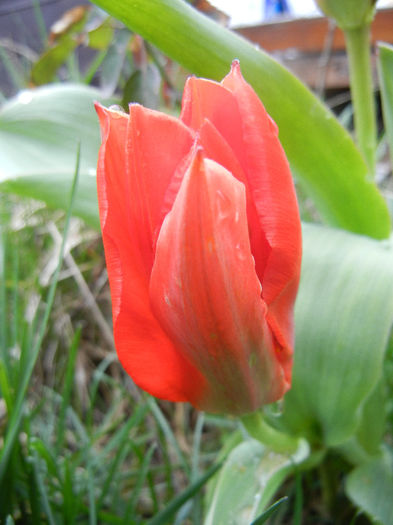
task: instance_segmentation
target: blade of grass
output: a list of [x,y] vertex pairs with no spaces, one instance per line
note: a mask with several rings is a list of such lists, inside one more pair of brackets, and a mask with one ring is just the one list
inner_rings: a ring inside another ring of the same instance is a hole
[[272,505],[265,511],[259,517],[253,521],[250,525],[260,525],[266,522],[268,518],[272,516],[284,502],[288,500],[288,497],[283,497],[276,502]]
[[106,478],[103,484],[100,496],[97,502],[97,509],[100,509],[107,495],[118,466],[121,462],[123,450],[125,449],[129,438],[129,433],[132,427],[139,425],[146,414],[148,410],[147,404],[142,406],[138,406],[135,412],[125,425],[121,427],[111,439],[105,447],[100,456],[104,459],[112,450],[116,450],[116,454],[109,468],[108,476]]
[[38,28],[41,40],[44,47],[46,47],[47,43],[47,32],[44,18],[40,3],[40,0],[32,0],[32,1],[36,23]]
[[15,64],[11,60],[6,50],[5,51],[1,45],[0,48],[0,58],[5,70],[8,74],[8,76],[12,83],[14,87],[14,89],[19,90],[23,89],[25,86],[25,80]]
[[90,84],[95,74],[101,65],[105,58],[107,54],[107,49],[100,51],[96,56],[90,65],[82,81],[86,84]]
[[69,458],[65,457],[64,460],[64,477],[61,488],[62,492],[63,500],[62,511],[64,516],[64,520],[66,524],[74,524],[78,505],[77,496],[74,491],[73,482],[74,467],[71,464]]
[[9,383],[8,376],[5,364],[2,359],[0,361],[0,388],[1,394],[5,402],[8,414],[12,414],[13,403],[12,394]]
[[39,454],[40,458],[44,460],[47,468],[48,473],[53,476],[58,476],[58,470],[56,461],[55,457],[46,445],[40,438],[34,437],[30,440],[29,446],[33,453],[33,454]]
[[99,515],[103,506],[109,501],[110,501],[113,508],[118,508],[119,499],[122,499],[122,493],[124,484],[119,482],[120,478],[119,473],[122,472],[122,466],[126,461],[132,447],[130,443],[127,441],[123,443],[121,448],[117,451],[114,459],[110,463],[107,458],[105,463],[108,464],[108,475],[100,481],[99,485],[101,492],[96,503],[96,509],[97,515]]
[[199,474],[199,461],[201,441],[202,433],[205,420],[205,416],[204,413],[198,413],[198,415],[194,433],[192,454],[191,465],[192,474],[192,478],[195,479]]
[[63,446],[65,438],[65,428],[66,410],[70,403],[72,389],[73,387],[74,373],[77,353],[81,334],[81,328],[78,328],[75,334],[70,347],[69,356],[67,364],[66,373],[63,389],[61,406],[60,404],[59,416],[57,424],[57,436],[56,451],[59,452]]
[[91,430],[93,425],[93,412],[95,404],[96,396],[98,391],[99,385],[105,375],[105,371],[112,362],[117,358],[115,353],[107,355],[99,365],[94,372],[92,384],[90,388],[90,402],[87,414],[86,415],[86,427]]
[[11,252],[12,266],[10,304],[12,315],[12,319],[10,324],[11,332],[10,348],[18,349],[18,337],[19,333],[18,329],[20,325],[20,316],[19,293],[19,259],[17,251],[13,244]]
[[6,256],[6,241],[7,237],[1,225],[3,222],[3,215],[0,218],[0,346],[1,358],[8,370],[9,369],[8,354],[6,351],[7,343],[7,328],[8,324],[6,318],[6,303],[7,305],[6,280],[5,264]]
[[148,400],[148,404],[150,409],[162,430],[165,436],[166,440],[173,448],[183,468],[185,473],[190,477],[190,468],[180,448],[176,438],[157,403],[155,399],[149,396]]
[[55,295],[59,275],[62,263],[67,235],[69,228],[73,205],[75,197],[79,173],[80,155],[80,144],[77,150],[75,172],[71,190],[70,203],[66,216],[63,238],[60,250],[59,259],[48,293],[46,306],[36,342],[31,351],[31,358],[21,382],[20,383],[14,409],[9,422],[7,433],[5,437],[4,444],[0,457],[0,484],[4,483],[3,482],[11,452],[20,427],[23,416],[23,406],[30,380],[32,374],[38,357],[46,330]]
[[296,472],[295,477],[295,499],[293,519],[293,525],[302,525],[302,520],[303,498],[302,479],[302,475],[300,472]]
[[167,506],[167,507],[160,512],[153,518],[147,522],[147,525],[164,525],[169,522],[180,507],[186,502],[191,499],[222,466],[222,463],[217,463],[208,469],[206,473],[199,478],[186,489],[171,501]]
[[[201,442],[202,434],[204,423],[205,417],[204,413],[198,413],[198,415],[193,438],[193,444],[191,462],[191,480],[194,481],[199,475],[199,465]],[[194,523],[202,523],[202,503],[200,495],[198,493],[194,499],[193,506],[193,515]]]
[[141,491],[148,473],[153,454],[156,448],[156,444],[154,442],[149,448],[143,459],[142,465],[141,465],[138,477],[136,481],[135,486],[133,489],[132,495],[127,505],[125,514],[124,515],[124,525],[129,525],[129,520],[131,516],[135,516],[136,512],[136,505],[138,501]]
[[37,452],[34,452],[33,457],[33,468],[36,481],[41,498],[43,509],[46,514],[46,517],[48,521],[49,525],[56,525],[56,521],[53,516],[50,504],[48,494],[40,471],[39,460],[40,462]]
[[95,498],[95,486],[93,469],[91,467],[91,461],[88,461],[87,465],[88,483],[88,491],[89,513],[89,525],[96,525],[97,523],[96,501]]
[[[155,469],[154,465],[147,471],[147,481],[149,493],[150,495],[153,512],[153,514],[159,513],[159,499],[157,494],[155,481],[153,473]],[[139,447],[134,441],[131,444],[133,451],[139,460],[140,464],[143,464],[144,455],[145,447]]]
[[134,426],[138,426],[144,418],[149,408],[147,405],[139,405],[136,409],[132,416],[125,425],[121,427],[115,435],[109,440],[107,444],[103,450],[103,455],[107,455],[114,450],[117,450],[128,436],[130,431]]

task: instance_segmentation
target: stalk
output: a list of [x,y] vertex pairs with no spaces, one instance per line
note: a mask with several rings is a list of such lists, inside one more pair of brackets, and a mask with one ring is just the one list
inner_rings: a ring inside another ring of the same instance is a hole
[[351,93],[354,109],[354,117],[356,140],[359,148],[364,157],[369,170],[369,174],[373,177],[375,173],[376,133],[376,117],[370,54],[370,24],[352,29],[344,29],[349,63],[350,75],[350,83]]
[[255,412],[242,416],[241,419],[242,423],[251,437],[261,442],[275,452],[280,453],[294,453],[297,449],[299,445],[298,439],[282,432],[272,427],[265,421],[261,412]]

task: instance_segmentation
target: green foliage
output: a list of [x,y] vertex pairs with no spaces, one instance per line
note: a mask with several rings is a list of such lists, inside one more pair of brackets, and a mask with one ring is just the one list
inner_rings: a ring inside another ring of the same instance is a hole
[[307,458],[309,451],[305,442],[301,443],[298,449],[293,455],[274,453],[256,440],[247,440],[234,448],[229,455],[217,479],[206,519],[204,525],[225,525],[229,524],[248,525],[252,522],[259,523],[257,517],[267,505],[278,488],[289,474],[293,473],[297,465]]
[[384,525],[390,525],[392,521],[393,511],[393,502],[391,496],[393,489],[393,464],[391,455],[388,452],[380,457],[358,467],[348,476],[346,484],[346,490],[350,498],[359,508],[370,516],[373,520]]
[[295,312],[296,330],[296,345],[292,388],[285,398],[283,419],[291,429],[307,436],[312,441],[329,446],[339,445],[347,440],[355,431],[360,420],[362,404],[381,378],[384,356],[393,317],[393,247],[391,241],[378,241],[337,230],[332,230],[314,225],[306,225],[304,229],[304,251],[301,284]]
[[96,192],[95,174],[99,143],[98,121],[93,106],[94,100],[102,100],[100,93],[92,88],[80,85],[57,85],[23,92],[0,108],[0,155],[2,159],[2,165],[0,173],[0,190],[40,199],[53,208],[68,209],[68,193],[71,186],[75,162],[75,152],[79,142],[81,145],[80,182],[73,211],[93,226],[98,227],[98,212]]
[[[65,237],[49,291],[36,280],[48,247],[47,243],[37,243],[37,228],[30,234],[0,226],[0,432],[0,523],[87,523],[141,525],[199,523],[249,525],[271,522],[315,523],[318,518],[306,508],[316,506],[337,525],[357,522],[341,487],[355,506],[372,519],[391,525],[393,480],[390,440],[393,427],[393,345],[385,356],[393,315],[393,241],[376,241],[388,237],[391,224],[386,205],[376,185],[368,179],[366,164],[347,132],[309,90],[269,56],[200,14],[181,0],[95,0],[102,7],[194,73],[219,80],[228,72],[231,60],[240,58],[242,71],[276,121],[301,194],[311,198],[320,217],[335,228],[304,224],[304,255],[301,284],[296,309],[296,345],[293,386],[281,405],[269,408],[265,417],[276,429],[301,438],[296,453],[278,453],[244,435],[234,421],[178,409],[144,396],[119,371],[109,325],[110,311],[102,313],[77,266],[75,281],[85,294],[76,309],[67,306],[68,335],[59,337],[55,287],[63,299],[71,266],[61,273]],[[54,85],[23,91],[0,107],[0,191],[43,200],[50,208],[68,210],[65,233],[70,220],[69,195],[74,181],[76,149],[80,143],[79,185],[73,199],[73,212],[97,230],[99,226],[94,175],[100,138],[92,101],[115,96],[125,109],[131,100],[157,109],[165,102],[167,111],[178,111],[177,68],[172,62],[169,74],[162,53],[123,26],[95,9],[48,43],[44,25],[41,29],[44,48],[28,67],[15,66],[2,48],[0,56],[18,88],[24,88],[30,78],[36,86],[60,79],[76,79],[81,85]],[[379,69],[385,125],[393,152],[393,51],[390,45],[380,44]],[[90,267],[92,289],[97,285],[96,266],[103,268],[101,252],[93,258],[89,247],[81,258],[80,267]],[[86,71],[79,71],[76,51],[82,41],[96,52]],[[14,207],[0,195],[0,225],[10,225]],[[281,499],[267,509],[279,489],[288,496],[288,506]],[[49,352],[54,352],[49,378],[44,374]],[[208,494],[204,503],[200,492],[210,478]],[[334,507],[335,497],[345,510],[340,515]],[[100,356],[89,353],[85,337]],[[100,89],[83,86],[94,79]],[[81,389],[81,375],[91,373]],[[41,16],[39,1],[35,2],[37,17]],[[223,440],[223,446],[217,460],[217,449]],[[89,312],[97,323],[89,323]],[[80,303],[91,305],[90,312]]]
[[[9,399],[9,405],[12,409],[12,414],[10,414],[9,423],[0,456],[0,484],[4,483],[5,476],[17,435],[19,431],[23,414],[23,408],[30,380],[36,363],[47,326],[52,305],[54,300],[57,283],[64,253],[66,237],[68,232],[69,225],[76,192],[77,183],[79,174],[80,156],[80,148],[78,147],[76,154],[76,167],[69,198],[69,204],[65,223],[63,239],[60,249],[59,255],[59,259],[48,294],[42,320],[36,328],[37,332],[35,340],[32,340],[32,347],[25,361],[21,359],[21,368],[19,371],[20,380],[13,400]],[[11,392],[8,387],[6,391]]]
[[[61,525],[75,522],[109,524],[144,524],[154,516],[152,523],[172,523],[179,511],[188,503],[188,514],[202,504],[197,495],[207,480],[220,466],[213,464],[213,457],[201,450],[200,429],[194,444],[193,468],[208,466],[201,475],[192,470],[190,457],[185,457],[157,402],[141,395],[119,376],[119,367],[114,353],[106,352],[106,357],[92,371],[92,379],[83,386],[79,375],[85,373],[88,349],[82,341],[86,334],[86,321],[72,330],[65,343],[52,327],[58,320],[62,300],[54,303],[53,290],[59,274],[55,273],[49,293],[36,282],[41,266],[52,246],[40,242],[32,236],[35,226],[14,232],[11,228],[13,210],[8,202],[1,198],[2,226],[0,232],[0,394],[5,406],[0,404],[0,427],[4,440],[1,445],[0,468],[0,522]],[[49,384],[43,379],[45,362],[55,347],[56,358],[50,356]],[[59,294],[70,293],[62,282],[57,284]],[[117,370],[115,379],[111,370],[115,366]],[[58,271],[63,261],[58,256]],[[180,463],[173,455],[176,449]],[[68,308],[62,315],[71,315]],[[15,205],[27,206],[17,201]],[[44,229],[45,220],[39,226]],[[35,375],[31,374],[35,363]]]
[[339,124],[328,109],[297,79],[268,55],[233,33],[215,23],[193,9],[181,0],[137,0],[131,3],[124,0],[96,0],[95,3],[120,20],[197,75],[220,80],[228,73],[230,64],[234,58],[239,58],[243,73],[261,98],[268,111],[279,126],[280,137],[296,177],[314,202],[319,212],[329,224],[378,238],[384,238],[389,235],[390,223],[386,205],[373,183],[367,177],[368,169],[349,135]]

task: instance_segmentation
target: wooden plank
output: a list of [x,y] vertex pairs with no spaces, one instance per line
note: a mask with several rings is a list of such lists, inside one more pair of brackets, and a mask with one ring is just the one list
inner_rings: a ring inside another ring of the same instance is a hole
[[[270,53],[311,88],[318,89],[322,86],[327,89],[334,89],[349,88],[349,74],[347,61],[345,53],[345,45],[343,32],[324,17],[309,18],[290,20],[247,27],[236,29],[239,33]],[[393,43],[393,8],[378,11],[372,26],[372,42],[373,46],[378,41]],[[373,55],[373,73],[377,79],[375,60]],[[327,56],[323,55],[328,44],[330,50]]]
[[[304,18],[271,23],[262,24],[254,26],[239,28],[236,31],[269,52],[294,48],[299,51],[306,52],[321,52],[324,48],[325,43],[329,30],[329,23],[326,17],[316,17],[314,18]],[[378,10],[372,25],[372,42],[374,45],[376,41],[383,41],[393,43],[393,8]],[[337,28],[334,31],[334,35],[332,43],[332,50],[336,51],[345,49],[343,32]]]

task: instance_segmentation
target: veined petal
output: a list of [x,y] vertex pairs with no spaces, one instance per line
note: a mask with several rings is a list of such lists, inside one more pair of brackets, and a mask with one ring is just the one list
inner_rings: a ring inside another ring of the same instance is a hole
[[232,173],[235,178],[244,184],[246,193],[246,204],[248,228],[250,240],[251,251],[255,261],[255,269],[258,276],[263,276],[269,256],[271,250],[265,234],[261,227],[256,209],[246,175],[237,158],[227,142],[210,121],[206,119],[199,130],[199,142],[202,146],[207,157],[215,161]]
[[[199,397],[205,381],[199,372],[177,352],[151,311],[148,288],[150,271],[146,265],[152,264],[153,236],[161,221],[160,214],[166,191],[165,182],[169,183],[170,177],[187,153],[192,139],[187,131],[178,133],[177,120],[140,108],[131,110],[131,121],[127,115],[96,105],[103,136],[98,160],[97,179],[99,205],[104,246],[112,298],[115,343],[119,357],[125,369],[140,387],[158,397],[174,401],[194,400]],[[165,153],[149,156],[158,139],[168,148]],[[158,182],[157,172],[153,183],[152,174],[156,169],[163,178]],[[159,135],[162,131],[171,132],[171,137]],[[138,129],[144,130],[143,134],[138,135]],[[148,195],[141,195],[148,188]],[[148,123],[148,134],[144,127]]]
[[127,131],[126,158],[126,167],[128,174],[127,185],[125,189],[128,200],[130,219],[137,236],[136,242],[138,242],[143,255],[146,272],[150,275],[154,254],[154,245],[163,220],[173,203],[175,196],[170,190],[172,179],[182,177],[188,163],[188,156],[194,140],[194,135],[180,120],[160,112],[147,109],[137,104],[131,104]]
[[[256,250],[254,241],[251,246],[256,263],[256,270],[262,285],[262,296],[268,306],[268,319],[277,340],[282,347],[283,363],[289,358],[293,344],[292,312],[300,275],[301,245],[301,229],[295,192],[288,163],[278,138],[277,128],[250,85],[245,82],[241,74],[239,64],[235,61],[229,74],[220,84],[203,79],[191,78],[186,86],[183,101],[182,120],[193,129],[197,129],[203,125],[203,119],[208,119],[226,141],[240,164],[247,180],[247,198],[252,199],[264,239],[265,246],[264,250]],[[262,238],[260,234],[254,234],[255,222],[249,222],[250,237]],[[224,103],[219,102],[220,96]]]
[[222,135],[233,150],[239,161],[241,161],[243,146],[243,141],[241,121],[241,117],[236,99],[230,90],[226,88],[221,84],[214,81],[195,77],[189,77],[186,82],[184,89],[182,101],[182,108],[180,119],[186,126],[194,130],[198,131],[207,119],[209,120]]
[[231,91],[236,99],[241,110],[242,126],[246,160],[245,168],[262,228],[272,249],[262,278],[263,296],[269,308],[268,320],[279,342],[285,348],[293,348],[293,318],[292,313],[300,276],[301,254],[301,228],[296,195],[288,162],[278,137],[278,129],[254,91],[241,75],[239,63],[235,60],[230,71],[221,84]]
[[277,358],[277,349],[265,318],[266,306],[261,297],[261,286],[256,274],[250,247],[247,223],[245,189],[228,171],[213,161],[205,159],[201,150],[197,150],[195,157],[184,178],[171,212],[166,216],[157,241],[155,259],[150,282],[150,296],[152,307],[159,321],[176,345],[177,349],[206,379],[205,391],[195,404],[198,408],[216,412],[244,413],[253,411],[265,403],[269,403],[282,397],[288,386],[283,370]]

